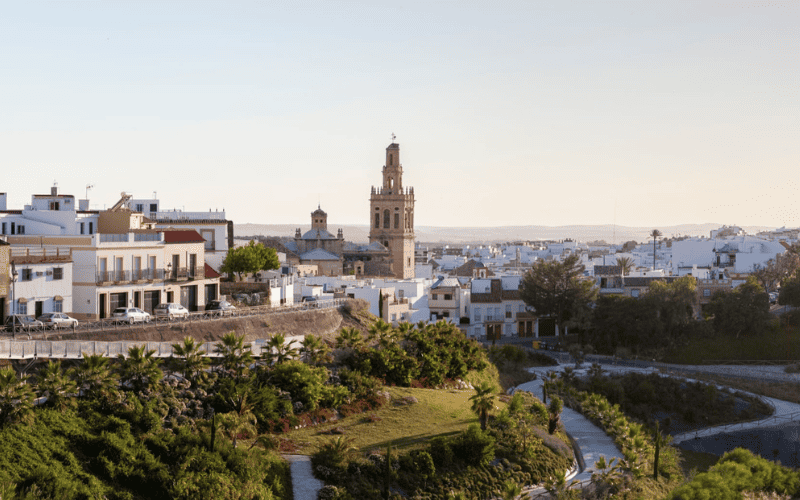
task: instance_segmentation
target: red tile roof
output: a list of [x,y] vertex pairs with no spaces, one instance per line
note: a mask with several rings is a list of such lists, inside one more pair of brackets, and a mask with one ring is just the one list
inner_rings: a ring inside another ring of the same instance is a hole
[[214,270],[211,266],[206,263],[204,265],[204,274],[205,278],[216,278],[222,276]]
[[206,240],[195,230],[164,230],[164,242],[169,244],[170,243],[202,243]]

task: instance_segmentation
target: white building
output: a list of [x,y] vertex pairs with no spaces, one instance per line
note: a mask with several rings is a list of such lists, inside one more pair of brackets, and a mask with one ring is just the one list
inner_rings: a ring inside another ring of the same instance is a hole
[[13,295],[8,314],[25,314],[37,317],[45,313],[54,312],[61,312],[70,313],[73,309],[72,277],[73,265],[72,259],[69,253],[48,255],[41,251],[36,254],[27,254],[20,249],[16,249],[11,255],[12,272],[17,276],[12,288]]

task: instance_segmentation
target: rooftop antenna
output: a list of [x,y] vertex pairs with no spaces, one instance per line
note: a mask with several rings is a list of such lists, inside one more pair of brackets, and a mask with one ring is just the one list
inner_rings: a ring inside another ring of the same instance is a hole
[[153,198],[156,199],[157,199],[157,192],[155,191],[153,191]]
[[88,191],[94,187],[93,184],[90,183],[86,185],[86,198],[88,201]]

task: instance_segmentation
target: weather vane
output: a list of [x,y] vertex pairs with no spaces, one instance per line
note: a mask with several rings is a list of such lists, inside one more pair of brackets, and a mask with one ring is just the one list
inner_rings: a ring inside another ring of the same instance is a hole
[[392,142],[393,144],[396,138],[396,136],[393,132],[392,135]]

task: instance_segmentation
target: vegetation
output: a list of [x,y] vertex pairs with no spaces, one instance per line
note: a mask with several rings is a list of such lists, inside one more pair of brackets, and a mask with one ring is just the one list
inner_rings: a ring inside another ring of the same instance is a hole
[[529,306],[535,309],[539,315],[553,317],[556,322],[556,335],[559,335],[559,327],[575,316],[579,316],[587,310],[589,305],[597,295],[592,282],[583,277],[584,266],[580,264],[579,255],[573,254],[560,261],[556,260],[550,261],[539,260],[525,275],[522,280],[520,292],[522,300]]
[[263,270],[270,270],[279,268],[280,264],[277,254],[274,248],[266,247],[262,244],[251,240],[248,245],[230,249],[227,254],[220,269],[221,272],[231,274],[236,273],[241,282],[244,273],[254,273]]
[[770,319],[769,308],[769,297],[755,277],[750,276],[745,284],[740,285],[730,292],[716,292],[708,306],[708,312],[714,317],[713,321],[714,329],[717,334],[733,335],[736,339],[742,336],[752,336],[757,335],[767,328]]
[[754,455],[747,450],[739,448],[725,454],[718,462],[705,473],[698,474],[689,482],[675,489],[668,498],[672,500],[688,500],[742,498],[742,492],[768,492],[795,497],[800,491],[800,473]]

